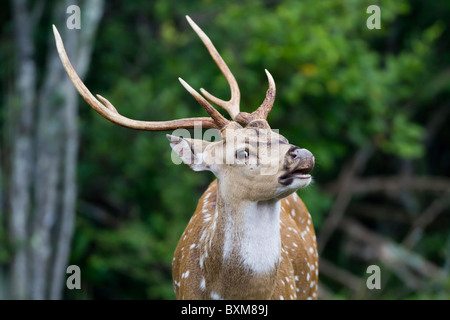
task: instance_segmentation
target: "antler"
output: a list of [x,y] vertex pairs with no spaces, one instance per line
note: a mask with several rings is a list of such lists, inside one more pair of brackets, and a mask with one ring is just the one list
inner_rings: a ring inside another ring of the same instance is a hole
[[209,38],[195,22],[188,16],[186,16],[187,21],[193,29],[197,34],[206,47],[210,54],[213,59],[225,77],[230,87],[231,93],[231,97],[229,101],[225,101],[216,97],[212,95],[203,88],[200,89],[201,93],[209,100],[215,104],[226,110],[233,120],[236,117],[240,110],[239,103],[240,105],[240,91],[237,82],[235,78],[226,64]]
[[258,109],[250,114],[245,112],[240,112],[234,120],[242,124],[247,124],[254,120],[262,119],[266,120],[268,115],[272,109],[275,99],[276,93],[276,89],[274,80],[270,73],[265,69],[266,74],[268,78],[269,87],[266,93],[266,96],[263,102]]
[[183,86],[197,101],[210,115],[214,120],[217,125],[218,125],[220,129],[224,128],[226,125],[230,123],[230,121],[224,118],[215,108],[211,106],[208,101],[204,98],[195,90],[181,78],[178,79]]
[[226,110],[230,115],[232,119],[242,124],[247,124],[253,120],[260,119],[266,119],[274,104],[276,89],[274,80],[270,73],[266,70],[265,71],[267,75],[269,84],[269,88],[267,91],[265,99],[259,108],[252,113],[240,112],[240,91],[236,80],[228,67],[209,38],[195,22],[188,16],[185,16],[188,22],[207,48],[211,56],[218,66],[225,77],[230,87],[231,93],[231,97],[229,101],[222,100],[212,95],[203,88],[200,89],[201,93],[210,101]]
[[113,122],[122,126],[134,129],[152,131],[159,131],[172,130],[180,128],[190,129],[200,125],[204,128],[215,128],[220,130],[226,126],[229,122],[202,97],[191,88],[198,96],[195,95],[190,91],[196,99],[206,110],[210,114],[212,118],[202,117],[190,118],[186,118],[168,121],[141,121],[128,118],[119,114],[116,109],[108,100],[97,94],[98,101],[84,84],[79,77],[71,64],[64,47],[63,42],[59,33],[53,24],[53,29],[58,53],[62,63],[70,79],[80,94],[89,105],[96,111],[105,118]]

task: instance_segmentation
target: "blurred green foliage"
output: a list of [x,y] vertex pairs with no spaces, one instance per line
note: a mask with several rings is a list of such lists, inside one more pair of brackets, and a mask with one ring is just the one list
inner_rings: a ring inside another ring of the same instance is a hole
[[[189,14],[210,37],[236,77],[241,89],[241,111],[251,112],[263,101],[267,87],[264,70],[269,69],[277,84],[277,99],[268,121],[294,144],[311,150],[317,159],[314,185],[298,192],[312,213],[316,231],[320,228],[333,203],[333,198],[323,187],[337,179],[346,160],[362,147],[372,145],[377,151],[368,173],[385,175],[399,172],[401,160],[413,161],[417,174],[449,175],[448,137],[440,137],[438,142],[426,144],[428,119],[449,97],[449,27],[450,3],[446,1],[392,0],[300,1],[296,0],[274,1],[175,1],[115,1],[105,2],[105,11],[95,45],[94,54],[86,84],[92,91],[108,98],[124,116],[144,120],[164,120],[205,115],[204,111],[176,80],[180,76],[195,88],[203,87],[218,97],[229,97],[228,85],[201,42],[185,21],[184,15]],[[80,153],[78,171],[79,198],[76,230],[71,261],[83,270],[83,292],[67,292],[68,298],[173,299],[171,264],[173,252],[202,192],[214,178],[209,172],[194,173],[184,166],[172,164],[169,145],[164,133],[135,131],[117,126],[105,120],[80,101]],[[444,260],[448,229],[443,228],[424,238],[416,250],[439,265]],[[406,290],[394,279],[383,293],[382,298],[450,298],[448,293],[442,297],[442,288],[450,288],[449,283],[419,293]],[[349,257],[342,246],[334,243],[326,258],[363,277],[362,268]],[[381,7],[381,30],[368,30],[366,8],[373,3]],[[330,283],[338,298],[348,298],[348,291]],[[445,154],[447,161],[439,160]]]

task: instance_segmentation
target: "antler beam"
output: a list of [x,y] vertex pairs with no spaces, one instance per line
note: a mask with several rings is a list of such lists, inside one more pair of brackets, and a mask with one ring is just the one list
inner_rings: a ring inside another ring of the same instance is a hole
[[[218,122],[211,118],[204,117],[188,118],[166,121],[141,121],[128,118],[118,113],[116,109],[108,100],[97,94],[98,101],[81,80],[71,64],[64,47],[63,42],[57,29],[53,24],[53,30],[55,38],[57,50],[62,63],[69,77],[76,88],[85,101],[96,111],[105,118],[113,122],[122,126],[138,130],[157,131],[176,130],[174,129],[182,128],[189,129],[200,126],[207,129],[212,128],[221,130],[225,124],[226,126],[226,119],[222,119],[218,116],[215,116]],[[207,109],[208,113],[215,113],[211,110]],[[205,107],[205,104],[200,104]]]

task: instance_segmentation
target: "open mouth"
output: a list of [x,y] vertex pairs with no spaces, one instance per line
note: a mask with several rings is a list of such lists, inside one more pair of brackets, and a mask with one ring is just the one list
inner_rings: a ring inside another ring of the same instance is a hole
[[296,178],[306,179],[311,177],[311,176],[308,172],[312,171],[308,169],[298,169],[288,174]]
[[295,179],[310,179],[311,177],[312,176],[308,173],[310,172],[312,168],[296,168],[295,170],[291,171],[288,172],[279,177],[279,180],[280,184],[287,185],[291,184],[294,180]]

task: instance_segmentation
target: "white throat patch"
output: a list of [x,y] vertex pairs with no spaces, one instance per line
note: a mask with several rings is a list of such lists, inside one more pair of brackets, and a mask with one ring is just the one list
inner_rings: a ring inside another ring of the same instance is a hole
[[250,270],[258,274],[264,274],[273,270],[279,260],[281,249],[280,224],[280,215],[281,203],[278,201],[273,203],[253,203],[246,208],[242,214],[243,218],[242,225],[238,226],[234,224],[231,217],[227,222],[225,228],[225,232],[223,254],[224,261],[230,257],[232,251],[236,250],[244,265]]

